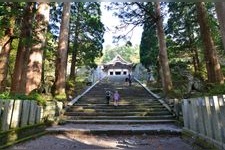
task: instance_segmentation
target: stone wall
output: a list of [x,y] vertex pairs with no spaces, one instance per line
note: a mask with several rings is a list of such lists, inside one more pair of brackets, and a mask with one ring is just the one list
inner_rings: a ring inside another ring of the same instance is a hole
[[200,98],[186,99],[183,100],[182,107],[184,123],[184,130],[188,131],[192,133],[196,136],[198,136],[208,141],[213,143],[216,146],[222,149],[225,149],[225,95],[221,96],[205,97]]
[[62,102],[58,102],[54,101],[46,102],[46,106],[39,106],[36,101],[32,100],[0,100],[0,131],[6,131],[14,128],[18,128],[37,124],[42,123],[47,120],[52,121],[54,121],[60,114],[62,110],[63,105]]

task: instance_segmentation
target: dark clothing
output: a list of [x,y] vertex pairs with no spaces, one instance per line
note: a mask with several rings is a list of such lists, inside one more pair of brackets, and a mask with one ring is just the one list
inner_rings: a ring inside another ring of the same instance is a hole
[[111,91],[106,91],[106,102],[108,105],[111,97]]
[[128,78],[129,86],[131,86],[132,80],[131,79],[131,75],[129,73]]
[[132,82],[131,79],[129,79],[129,85],[130,87]]

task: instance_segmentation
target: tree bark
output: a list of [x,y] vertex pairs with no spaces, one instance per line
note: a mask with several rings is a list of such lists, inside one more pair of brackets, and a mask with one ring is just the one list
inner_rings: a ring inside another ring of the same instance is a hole
[[208,80],[208,82],[213,83],[218,83],[223,84],[224,82],[223,77],[218,59],[216,50],[213,39],[211,34],[209,25],[207,19],[207,13],[206,11],[204,2],[198,2],[197,4],[196,2],[197,10],[197,14],[198,20],[200,27],[201,36],[203,40],[204,49],[204,53],[206,65]]
[[21,30],[17,53],[14,69],[12,80],[11,89],[11,93],[15,94],[16,93],[25,93],[25,81],[24,83],[25,78],[23,74],[25,73],[26,66],[27,62],[27,58],[29,53],[31,40],[32,32],[33,11],[33,5],[35,5],[31,2],[28,2],[23,15]]
[[9,27],[6,27],[5,31],[5,35],[0,41],[0,92],[1,92],[5,91],[6,85],[7,76],[8,72],[8,67],[9,59],[11,48],[11,44],[13,39],[14,33],[15,17],[11,16],[9,19]]
[[163,23],[160,10],[160,3],[158,2],[156,2],[156,16],[157,20],[156,25],[158,38],[159,44],[159,60],[161,67],[161,74],[163,89],[165,94],[167,94],[172,88],[172,83],[170,71],[168,57],[167,53],[167,49],[166,44],[164,31],[163,27]]
[[78,44],[76,40],[74,43],[72,54],[72,59],[70,71],[70,79],[76,80],[75,79],[75,72],[77,57],[77,51],[78,45],[77,47]]
[[224,51],[225,49],[225,2],[215,2],[216,11],[218,20],[219,22],[221,34],[223,43]]
[[55,89],[54,94],[57,95],[65,94],[66,79],[67,61],[68,42],[69,29],[70,11],[70,2],[64,2],[63,7],[63,11],[61,24],[60,31],[58,48],[57,53],[56,64],[55,77],[55,81],[54,85]]
[[1,50],[0,57],[0,92],[6,91],[5,90],[6,86],[6,82],[8,71],[8,65],[9,57],[11,49],[12,38],[9,37],[9,38],[3,46]]
[[198,53],[198,49],[194,46],[190,46],[193,47],[191,49],[193,61],[194,71],[195,73],[199,73],[200,69],[200,65]]
[[79,12],[80,14],[79,10],[79,6],[78,8],[78,12],[77,16],[78,14],[77,19],[75,25],[75,32],[74,43],[72,53],[72,59],[70,73],[70,79],[74,79],[75,82],[75,70],[77,58],[78,48],[78,42],[79,34],[80,22],[79,24],[80,19]]
[[29,58],[26,73],[26,87],[25,94],[29,94],[32,90],[37,89],[38,89],[41,83],[42,73],[42,68],[43,54],[44,48],[46,44],[46,37],[47,29],[49,21],[50,6],[45,2],[40,2],[38,6],[38,9],[35,18],[35,27],[33,32],[33,36],[31,49],[29,54]]

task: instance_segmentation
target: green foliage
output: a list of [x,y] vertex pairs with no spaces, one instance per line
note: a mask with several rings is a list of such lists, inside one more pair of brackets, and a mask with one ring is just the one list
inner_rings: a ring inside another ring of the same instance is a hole
[[[158,41],[156,31],[156,27],[154,24],[153,26],[151,22],[146,21],[144,24],[141,41],[140,48],[140,61],[146,68],[155,67],[157,66],[158,51],[159,49],[158,45]],[[149,4],[146,7],[152,12],[150,13],[154,13],[154,6],[152,3],[148,3]],[[145,17],[148,18],[148,16]]]
[[44,50],[44,69],[43,67],[44,75],[44,79],[48,76],[54,76],[55,70],[55,65],[56,51],[58,44],[56,40],[55,41],[54,36],[49,30],[46,35],[47,35],[47,43]]
[[[19,32],[18,30],[21,20],[24,9],[23,11],[23,7],[27,6],[25,2],[0,2],[0,38],[5,35],[5,30],[10,27],[14,27],[14,32],[15,36],[17,36]],[[16,24],[12,24],[12,22],[10,21],[12,18],[16,18]]]
[[216,16],[215,3],[209,2],[204,4],[206,4],[206,7],[208,15],[208,23],[210,27],[211,32],[215,45],[217,45],[217,52],[222,53],[220,52],[224,52],[223,44],[222,43],[222,39],[219,27],[219,23],[217,17],[214,16]]
[[153,5],[155,4],[152,2],[122,2],[124,3],[118,2],[112,2],[109,6],[108,4],[107,9],[113,11],[115,16],[116,16],[120,19],[120,23],[117,27],[116,25],[116,31],[118,32],[126,28],[130,29],[124,34],[119,33],[118,35],[114,37],[114,41],[115,43],[122,39],[123,40],[129,41],[132,36],[135,36],[132,34],[133,29],[138,26],[142,26],[148,22],[149,24],[154,25],[155,25],[156,21],[156,17],[155,15]]
[[[203,49],[203,45],[201,41],[199,25],[197,19],[197,15],[195,3],[191,2],[187,3],[188,2],[172,2],[168,3],[168,7],[169,17],[166,29],[167,39],[168,50],[168,54],[170,59],[170,63],[177,64],[181,62],[188,64],[186,67],[187,70],[191,70],[196,75],[205,80],[206,78],[206,73],[204,57]],[[213,3],[206,3],[207,8],[208,12],[208,20],[210,27],[213,39],[217,47],[220,51],[222,49],[222,45],[221,38],[218,28],[218,22],[216,18],[215,9]]]
[[71,12],[70,29],[70,52],[77,58],[72,58],[72,61],[76,61],[76,66],[84,66],[82,65],[88,66],[91,68],[96,68],[97,66],[95,63],[95,58],[97,57],[101,57],[102,55],[102,51],[103,47],[102,45],[104,41],[103,37],[105,30],[103,23],[101,21],[101,15],[100,4],[96,2],[87,2],[85,3],[81,2],[77,3],[73,2],[71,8],[72,8]]
[[206,88],[208,92],[207,91],[204,95],[212,96],[219,95],[224,95],[225,93],[225,84],[206,84]]
[[[169,17],[167,26],[166,31],[167,36],[168,52],[170,59],[170,61],[175,61],[190,62],[192,63],[194,55],[199,49],[195,50],[200,46],[199,42],[199,26],[197,22],[196,12],[196,8],[194,3],[178,2],[173,2],[168,4],[169,11],[170,15]],[[199,56],[198,58],[195,59],[199,59]]]
[[46,104],[46,101],[42,95],[38,93],[30,93],[32,94],[28,95],[28,99],[29,99],[33,100],[32,99],[36,100],[39,104],[44,105]]
[[67,85],[66,91],[67,95],[69,95],[73,97],[75,97],[79,94],[81,94],[81,90],[82,92],[85,88],[87,83],[87,76],[83,74],[81,75],[76,76],[76,78],[74,79],[70,79],[72,78],[67,79],[66,85]]
[[59,101],[65,101],[67,98],[66,94],[58,94],[60,95],[55,95],[55,97],[54,98]]
[[0,93],[0,99],[10,99],[10,92],[7,91],[7,92]]
[[36,100],[38,104],[43,105],[47,104],[46,103],[46,99],[40,94],[35,92],[33,92],[29,95],[19,94],[15,94],[11,95],[10,92],[2,92],[4,93],[0,93],[0,99],[12,99],[27,100]]
[[75,84],[74,79],[69,79],[66,81],[66,85],[70,87],[75,87]]
[[138,63],[139,61],[139,49],[137,45],[136,45],[132,47],[130,46],[120,46],[112,48],[110,47],[106,47],[105,51],[104,49],[104,54],[102,58],[102,62],[105,63],[110,61],[118,54],[127,61],[129,62]]

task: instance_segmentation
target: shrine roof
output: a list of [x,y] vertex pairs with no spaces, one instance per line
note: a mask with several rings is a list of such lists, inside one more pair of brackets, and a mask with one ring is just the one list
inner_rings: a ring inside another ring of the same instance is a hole
[[122,64],[128,65],[132,65],[133,64],[125,60],[118,54],[109,62],[104,64],[105,65],[112,65],[118,63],[118,62]]

